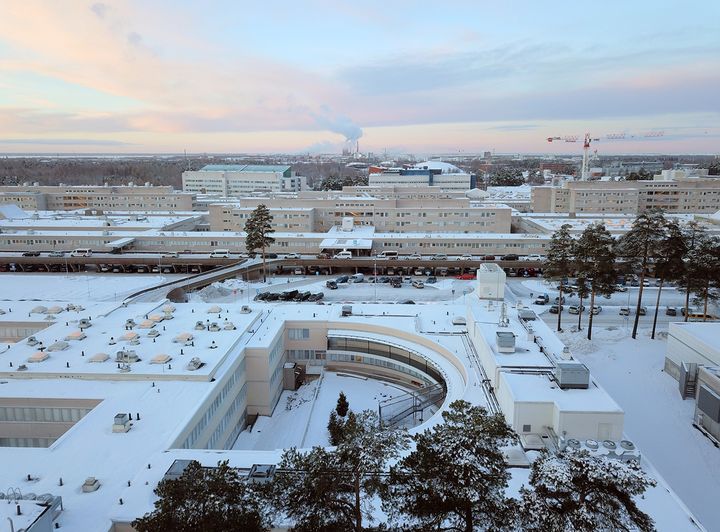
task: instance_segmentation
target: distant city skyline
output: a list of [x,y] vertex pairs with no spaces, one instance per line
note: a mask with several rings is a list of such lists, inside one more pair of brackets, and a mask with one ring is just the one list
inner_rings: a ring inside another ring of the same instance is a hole
[[[589,3],[567,2],[448,2],[428,4],[407,1],[346,3],[323,0],[293,3],[131,1],[119,3],[6,0],[0,20],[0,153],[204,153],[336,153],[359,142],[361,151],[400,153],[473,153],[482,151],[581,154],[581,144],[547,143],[548,136],[627,134],[635,139],[603,140],[596,146],[600,153],[720,153],[720,37],[715,24],[720,18],[720,4],[713,2],[646,1]],[[647,139],[642,135],[661,131],[663,137]]]

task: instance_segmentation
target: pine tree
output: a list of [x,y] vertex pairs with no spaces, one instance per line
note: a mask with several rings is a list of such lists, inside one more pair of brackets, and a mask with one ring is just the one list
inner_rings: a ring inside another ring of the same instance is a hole
[[558,456],[544,455],[533,463],[529,481],[531,488],[521,487],[520,518],[522,530],[533,532],[594,532],[598,530],[634,530],[647,531],[654,530],[653,519],[638,508],[633,498],[643,494],[648,487],[656,486],[656,482],[642,471],[634,462],[626,463],[601,457],[592,456],[586,451],[568,450]]
[[338,416],[343,417],[347,415],[349,408],[349,404],[345,395],[344,392],[340,391],[335,410]]
[[364,522],[372,520],[373,514],[372,497],[380,491],[384,484],[384,475],[388,462],[397,459],[401,451],[407,448],[408,438],[406,431],[390,430],[380,425],[377,414],[368,410],[354,416],[355,422],[347,423],[344,440],[332,451],[316,446],[309,453],[293,448],[285,451],[271,486],[273,506],[295,522],[294,531],[362,531]]
[[655,271],[659,281],[659,286],[655,308],[651,338],[655,339],[656,328],[661,296],[665,281],[677,281],[683,278],[685,270],[685,265],[684,258],[687,252],[687,242],[684,234],[681,228],[677,222],[673,220],[668,220],[664,229],[665,234],[658,246],[655,261]]
[[254,253],[257,249],[261,249],[263,264],[263,281],[267,281],[267,273],[265,251],[267,247],[276,240],[270,236],[274,231],[271,224],[273,219],[267,207],[263,204],[259,204],[252,212],[245,225],[246,241],[246,248],[249,253]]
[[229,467],[228,461],[220,462],[216,468],[204,468],[196,461],[191,461],[178,479],[161,480],[154,492],[159,498],[155,503],[155,510],[132,522],[132,527],[139,532],[163,532],[170,530],[181,532],[190,532],[200,530],[211,532],[223,532],[227,530],[262,531],[267,530],[270,525],[267,509],[254,485],[241,478],[236,469]]
[[[704,229],[696,221],[692,221],[687,224],[687,228],[684,232],[686,243],[687,254],[691,253],[695,248],[705,237]],[[690,264],[686,262],[685,273],[684,278],[680,281],[680,285],[685,287],[685,316],[684,321],[688,322],[690,296],[693,291],[693,287],[697,285],[696,280],[692,278]]]
[[642,213],[636,217],[630,230],[620,239],[619,246],[620,251],[626,262],[639,268],[640,272],[640,280],[632,336],[634,340],[637,335],[644,286],[643,286],[649,264],[657,249],[659,243],[664,235],[663,229],[667,223],[663,213],[654,211],[649,213]]
[[543,267],[543,274],[546,279],[559,280],[560,284],[558,302],[558,313],[557,330],[561,332],[561,323],[563,292],[563,283],[567,277],[571,275],[574,271],[574,248],[575,242],[568,230],[572,227],[568,224],[563,224],[552,236],[546,251],[546,257]]
[[412,530],[457,530],[461,531],[514,529],[514,505],[505,495],[509,477],[501,447],[513,440],[513,433],[501,414],[488,415],[485,409],[461,400],[452,403],[449,410],[443,412],[443,422],[414,436],[416,449],[392,468],[386,495],[383,499],[383,509],[398,523],[409,524]]
[[[717,295],[712,289],[718,285],[718,271],[720,271],[720,239],[714,236],[702,238],[688,254],[687,266],[689,275],[687,276],[692,280],[689,287],[697,297],[698,302],[703,303],[703,321],[706,321],[708,314],[708,301],[717,299]],[[686,312],[686,319],[689,313],[689,308]]]
[[[590,298],[587,339],[592,339],[593,309],[597,295],[609,296],[615,292],[615,281],[616,277],[615,266],[616,257],[614,248],[615,240],[603,224],[592,224],[587,227],[576,242],[575,253],[576,266],[579,276],[582,272],[583,284],[586,279],[589,286]],[[580,304],[582,309],[582,298]]]

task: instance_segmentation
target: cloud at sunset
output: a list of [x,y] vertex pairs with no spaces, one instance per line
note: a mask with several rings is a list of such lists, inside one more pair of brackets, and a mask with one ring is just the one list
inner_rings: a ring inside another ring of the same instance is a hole
[[[545,151],[547,135],[649,129],[675,130],[675,140],[696,138],[693,151],[713,151],[720,107],[716,93],[720,75],[720,40],[712,27],[705,26],[720,10],[709,2],[704,16],[686,13],[679,8],[649,11],[618,3],[616,10],[624,11],[615,33],[578,32],[583,16],[568,10],[562,17],[538,14],[529,2],[526,17],[519,8],[513,20],[503,8],[483,8],[461,1],[407,16],[402,7],[370,3],[363,13],[317,1],[285,13],[262,6],[247,7],[228,2],[204,7],[172,2],[142,3],[57,2],[8,0],[0,23],[0,126],[6,139],[99,139],[98,150],[181,151],[190,144],[199,151],[299,151],[311,146],[340,146],[345,139],[363,138],[364,148],[380,150],[392,143],[412,150],[455,149],[474,151],[500,146],[511,151]],[[686,149],[688,142],[645,142],[647,151]],[[0,138],[0,151],[30,150],[35,143],[3,143]],[[393,141],[386,137],[391,130],[406,135]],[[480,18],[486,30],[480,31],[473,22]]]

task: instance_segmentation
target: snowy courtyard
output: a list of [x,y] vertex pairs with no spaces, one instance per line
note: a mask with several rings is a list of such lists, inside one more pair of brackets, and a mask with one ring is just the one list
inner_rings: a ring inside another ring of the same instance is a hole
[[324,371],[322,377],[304,384],[296,391],[283,391],[272,416],[259,416],[252,430],[247,429],[240,434],[233,448],[248,450],[271,450],[293,447],[308,448],[317,445],[324,446],[329,445],[327,427],[330,414],[335,408],[339,393],[343,392],[347,397],[351,410],[357,413],[366,410],[378,411],[378,402],[403,395],[408,391],[395,384],[354,375]]

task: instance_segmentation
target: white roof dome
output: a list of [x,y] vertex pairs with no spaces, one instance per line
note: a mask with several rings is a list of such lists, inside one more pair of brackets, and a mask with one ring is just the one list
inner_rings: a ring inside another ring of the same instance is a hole
[[464,173],[461,169],[454,165],[453,164],[441,161],[427,161],[416,164],[416,168],[425,168],[433,170],[440,170],[444,174],[449,174]]

